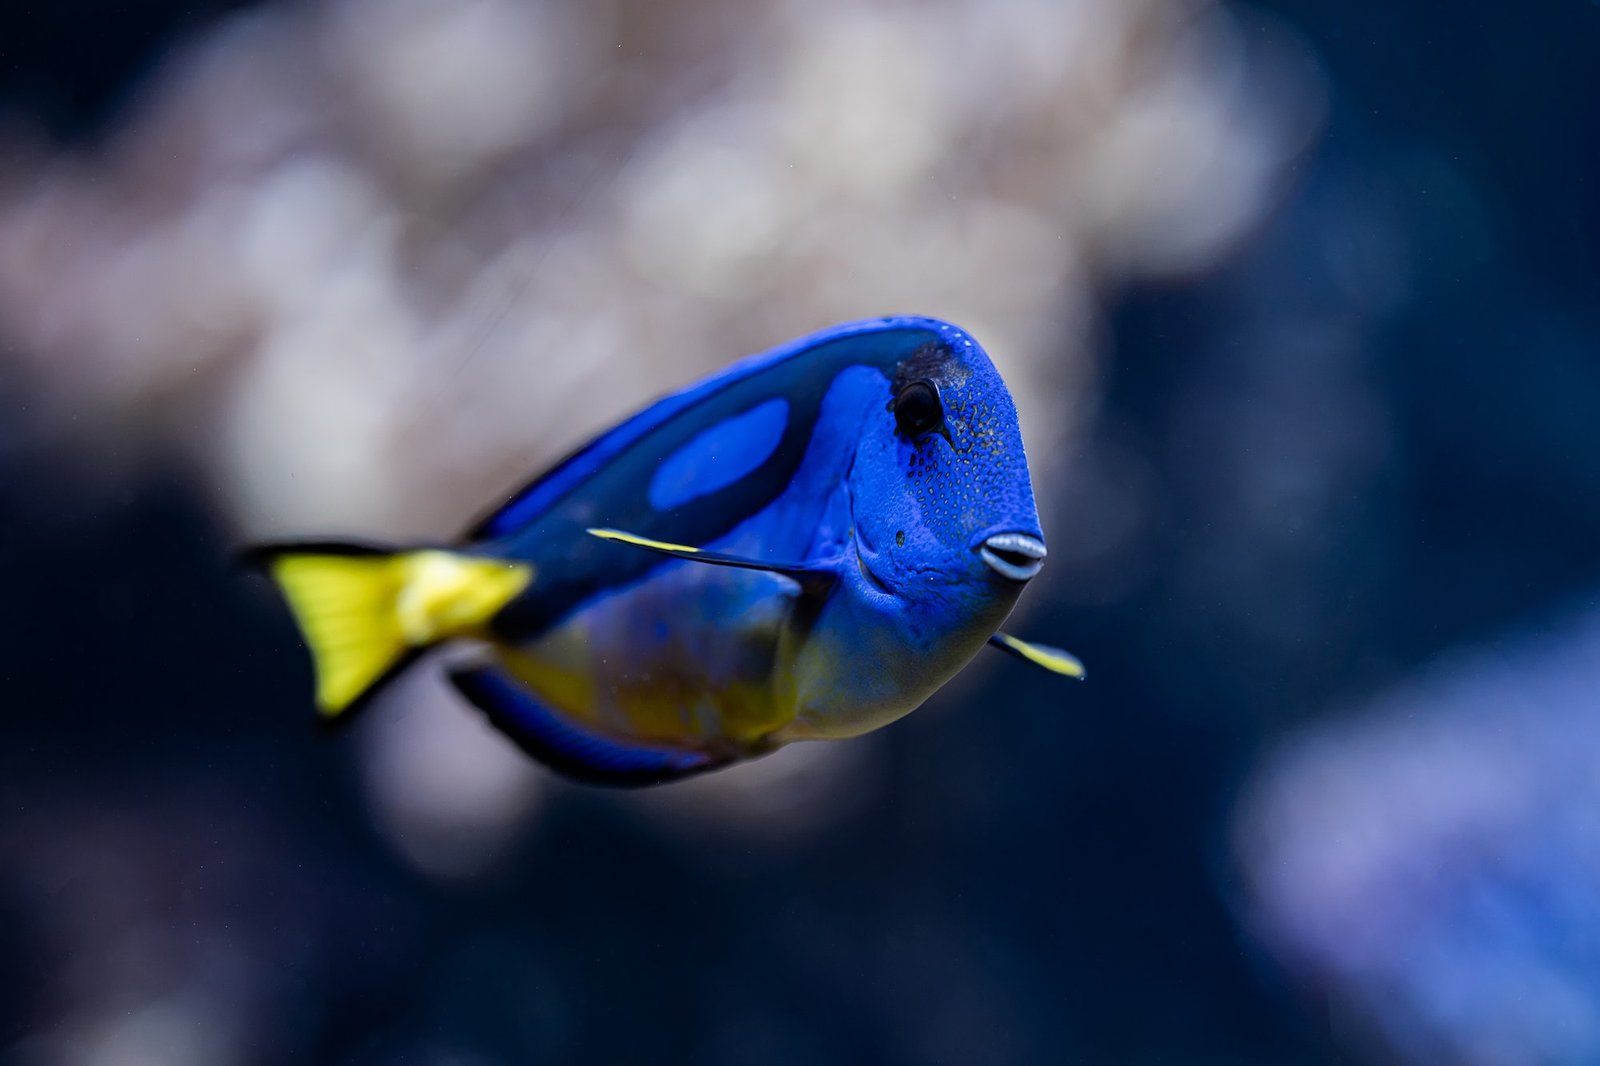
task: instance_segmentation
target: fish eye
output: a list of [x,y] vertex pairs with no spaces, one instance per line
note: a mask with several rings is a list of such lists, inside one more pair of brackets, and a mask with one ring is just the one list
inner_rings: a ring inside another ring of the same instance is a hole
[[943,422],[943,410],[937,387],[929,380],[917,380],[903,387],[893,401],[892,406],[899,431],[909,437],[921,436],[938,427]]

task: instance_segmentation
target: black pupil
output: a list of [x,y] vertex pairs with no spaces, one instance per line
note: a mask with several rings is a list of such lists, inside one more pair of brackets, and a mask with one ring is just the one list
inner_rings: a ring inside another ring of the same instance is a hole
[[937,392],[929,382],[919,381],[906,386],[897,396],[894,408],[897,423],[901,431],[909,435],[923,434],[940,423],[942,417],[942,410]]

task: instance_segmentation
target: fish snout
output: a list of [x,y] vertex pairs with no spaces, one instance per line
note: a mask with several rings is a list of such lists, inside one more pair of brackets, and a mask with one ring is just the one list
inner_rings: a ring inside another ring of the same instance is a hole
[[986,564],[997,573],[1011,581],[1024,582],[1035,576],[1042,568],[1047,552],[1044,543],[1036,537],[1024,533],[1008,532],[991,535],[977,546],[977,550]]

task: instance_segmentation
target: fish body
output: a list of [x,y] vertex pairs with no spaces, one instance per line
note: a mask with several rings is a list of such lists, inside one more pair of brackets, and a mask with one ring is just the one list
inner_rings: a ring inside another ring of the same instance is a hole
[[[839,326],[745,361],[655,404],[602,435],[511,497],[451,551],[388,554],[328,545],[275,545],[256,552],[283,586],[312,647],[323,713],[341,716],[427,646],[465,636],[480,643],[480,661],[451,675],[459,689],[535,757],[572,776],[605,784],[655,783],[757,756],[793,740],[847,738],[882,726],[917,707],[993,638],[1045,551],[1013,400],[985,352],[964,330],[938,320],[900,316]],[[359,569],[360,597],[327,571]],[[1042,648],[1039,665],[1077,664],[1063,653]],[[394,562],[426,554],[433,569]],[[376,625],[383,631],[377,642],[359,636]]]

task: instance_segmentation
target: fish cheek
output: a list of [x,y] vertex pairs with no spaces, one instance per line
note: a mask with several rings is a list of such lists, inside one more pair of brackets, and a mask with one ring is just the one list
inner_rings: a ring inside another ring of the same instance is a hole
[[939,449],[947,446],[941,437],[933,435],[911,442],[894,431],[892,422],[885,419],[882,426],[875,423],[859,445],[850,478],[853,519],[863,550],[873,558],[873,574],[896,592],[909,595],[936,565],[943,550],[929,525],[928,515],[939,494]]
[[967,473],[970,465],[947,439],[930,435],[914,443],[916,448],[905,459],[905,484],[913,510],[905,525],[897,528],[906,534],[905,550],[913,557],[907,560],[921,570],[952,571],[951,578],[963,568],[960,556],[967,552],[967,542],[974,527],[972,519],[977,504],[975,483]]

